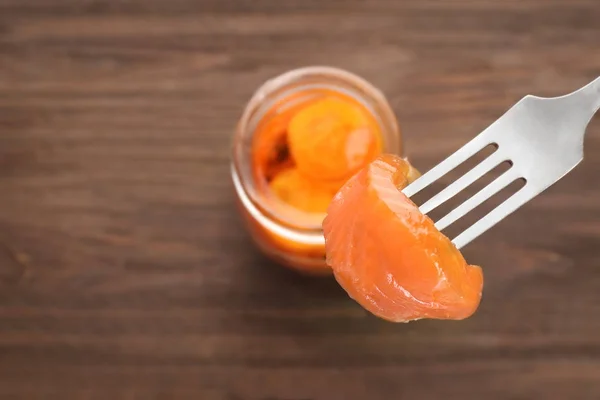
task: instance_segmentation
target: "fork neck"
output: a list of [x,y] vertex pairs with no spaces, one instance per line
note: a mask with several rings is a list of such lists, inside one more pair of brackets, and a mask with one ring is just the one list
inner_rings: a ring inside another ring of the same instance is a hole
[[587,118],[586,125],[587,126],[596,112],[600,109],[600,76],[587,85],[569,95],[578,103],[581,108],[581,112],[584,113]]

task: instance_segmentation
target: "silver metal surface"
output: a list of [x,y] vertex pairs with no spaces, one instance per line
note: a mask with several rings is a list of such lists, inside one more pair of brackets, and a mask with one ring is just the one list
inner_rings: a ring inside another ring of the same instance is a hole
[[455,246],[460,249],[483,233],[564,176],[582,161],[584,135],[590,120],[600,107],[600,77],[586,86],[568,95],[552,98],[545,98],[529,95],[518,102],[501,117],[480,134],[403,190],[406,195],[411,197],[433,183],[487,146],[494,144],[496,151],[432,198],[420,206],[421,211],[427,214],[445,202],[498,165],[506,161],[512,164],[509,169],[477,193],[436,222],[436,227],[441,230],[447,227],[492,196],[516,180],[525,179],[524,186],[502,203],[453,239]]

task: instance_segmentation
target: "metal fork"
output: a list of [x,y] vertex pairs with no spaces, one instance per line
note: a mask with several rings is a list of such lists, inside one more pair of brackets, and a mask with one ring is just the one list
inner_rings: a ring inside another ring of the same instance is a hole
[[454,238],[452,242],[459,250],[567,174],[583,160],[583,142],[586,129],[592,117],[600,107],[600,77],[584,87],[567,95],[553,98],[542,98],[528,94],[485,130],[465,145],[404,189],[406,196],[411,197],[437,180],[489,145],[495,145],[496,151],[419,207],[422,213],[427,214],[457,194],[498,165],[506,161],[511,162],[511,167],[481,190],[437,221],[435,225],[439,230],[443,230],[489,198],[516,180],[525,179],[524,186],[498,206]]

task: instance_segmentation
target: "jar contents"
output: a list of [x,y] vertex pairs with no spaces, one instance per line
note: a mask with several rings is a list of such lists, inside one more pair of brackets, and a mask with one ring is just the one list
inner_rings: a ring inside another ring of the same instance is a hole
[[[254,172],[265,197],[274,199],[299,212],[324,215],[336,191],[355,173],[376,158],[382,152],[382,138],[377,122],[369,111],[357,101],[340,93],[321,91],[313,91],[304,93],[293,101],[284,102],[280,108],[275,107],[257,127],[254,144]],[[285,210],[274,205],[274,209]],[[288,208],[288,217],[291,212]]]

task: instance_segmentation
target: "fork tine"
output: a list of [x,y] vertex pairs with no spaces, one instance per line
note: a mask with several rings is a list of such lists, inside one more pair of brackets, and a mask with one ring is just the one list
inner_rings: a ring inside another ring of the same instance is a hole
[[495,225],[504,218],[509,215],[538,194],[540,190],[536,190],[533,186],[528,183],[501,204],[491,211],[460,234],[456,238],[452,240],[455,246],[459,249],[472,241],[480,235]]
[[505,160],[503,155],[499,149],[492,154],[466,173],[426,202],[419,208],[423,214],[427,214],[457,194]]
[[441,231],[450,225],[476,207],[505,187],[515,180],[520,177],[515,168],[511,168],[497,178],[470,198],[465,201],[442,218],[435,224],[436,228]]
[[493,143],[487,138],[486,132],[484,131],[430,170],[408,186],[402,192],[409,197],[411,197],[458,166],[486,146]]

